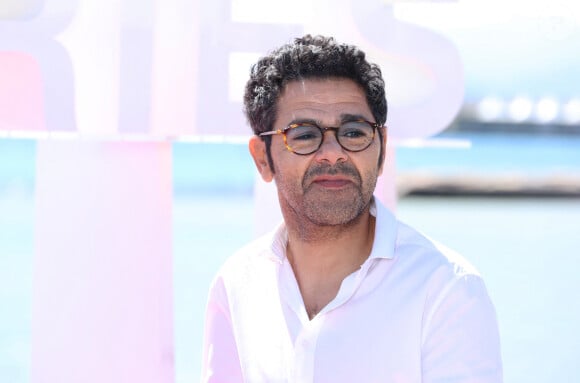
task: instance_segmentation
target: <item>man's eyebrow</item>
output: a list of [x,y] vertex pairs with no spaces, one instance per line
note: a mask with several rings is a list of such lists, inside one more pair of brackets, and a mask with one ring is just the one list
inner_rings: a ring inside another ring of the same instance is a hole
[[341,123],[359,120],[367,120],[367,117],[359,114],[350,114],[346,113],[348,114],[342,114],[340,115]]
[[310,118],[296,118],[292,120],[288,125],[297,124],[302,124],[304,123],[311,124],[319,126],[321,125],[321,121]]
[[[368,117],[360,114],[352,114],[346,113],[340,115],[340,124],[347,122],[355,121],[360,120],[367,120]],[[322,121],[311,118],[296,118],[291,121],[288,125],[305,123],[312,124],[319,126],[323,126]]]

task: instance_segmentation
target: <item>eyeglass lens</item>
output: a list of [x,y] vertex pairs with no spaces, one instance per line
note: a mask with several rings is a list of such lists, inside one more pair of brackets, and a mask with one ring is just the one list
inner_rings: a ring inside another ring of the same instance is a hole
[[[317,150],[321,145],[323,138],[323,129],[314,124],[309,123],[293,124],[286,132],[286,143],[289,148],[296,153],[301,154],[309,154]],[[336,136],[339,144],[345,149],[351,151],[360,151],[366,149],[370,144],[374,137],[374,127],[365,121],[351,121],[343,124],[337,129]]]

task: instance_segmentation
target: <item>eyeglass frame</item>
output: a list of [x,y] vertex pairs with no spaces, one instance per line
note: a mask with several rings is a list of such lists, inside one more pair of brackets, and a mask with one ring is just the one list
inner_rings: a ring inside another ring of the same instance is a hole
[[[372,137],[369,141],[368,145],[358,150],[352,150],[344,147],[341,143],[338,137],[338,131],[342,126],[334,127],[320,127],[317,123],[309,121],[305,121],[293,123],[290,124],[284,128],[260,133],[258,136],[262,137],[282,134],[283,136],[284,144],[287,150],[296,155],[311,155],[319,150],[324,142],[326,131],[334,131],[336,141],[343,150],[354,153],[364,151],[370,147],[376,135],[377,129],[384,129],[386,126],[379,123],[373,122],[363,119],[354,119],[356,120],[345,121],[345,123],[354,122],[362,122],[366,123],[372,127]],[[319,129],[322,133],[319,145],[316,149],[308,153],[298,153],[290,147],[287,141],[287,132],[304,124],[309,124]]]

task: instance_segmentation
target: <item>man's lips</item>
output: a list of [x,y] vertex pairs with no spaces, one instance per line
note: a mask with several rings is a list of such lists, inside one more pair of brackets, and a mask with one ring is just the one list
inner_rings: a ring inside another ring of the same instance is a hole
[[340,188],[353,183],[351,179],[347,178],[338,176],[319,176],[313,179],[312,183],[323,187],[330,188]]

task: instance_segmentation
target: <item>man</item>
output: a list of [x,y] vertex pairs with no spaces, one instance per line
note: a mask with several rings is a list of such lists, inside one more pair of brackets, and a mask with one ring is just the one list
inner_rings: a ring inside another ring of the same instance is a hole
[[397,220],[373,195],[377,178],[382,173],[386,140],[385,124],[387,111],[383,79],[379,68],[367,62],[364,53],[355,47],[337,43],[331,38],[307,35],[272,52],[253,67],[244,98],[246,113],[255,135],[250,139],[249,148],[261,177],[267,182],[275,181],[284,222],[271,233],[246,246],[226,262],[211,286],[207,308],[202,381],[208,382],[500,382],[502,378],[498,333],[494,309],[481,279],[475,270],[458,255],[437,245]]

